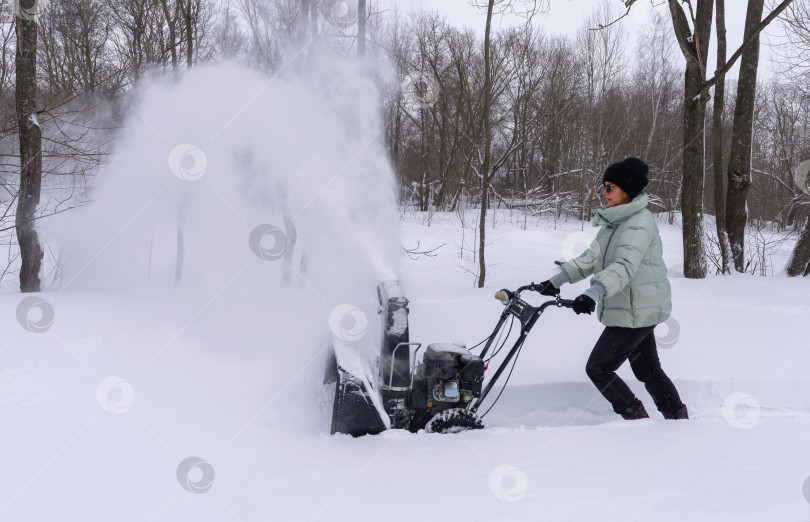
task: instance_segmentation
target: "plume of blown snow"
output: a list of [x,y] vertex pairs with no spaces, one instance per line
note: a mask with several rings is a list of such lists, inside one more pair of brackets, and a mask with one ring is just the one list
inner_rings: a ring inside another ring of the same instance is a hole
[[[177,303],[187,320],[178,334],[226,357],[270,358],[274,365],[258,392],[265,396],[283,392],[299,396],[309,393],[321,370],[330,329],[337,332],[367,330],[359,342],[372,352],[376,346],[376,283],[396,274],[399,223],[394,194],[394,178],[382,142],[379,93],[359,65],[329,58],[304,72],[271,77],[235,64],[200,66],[172,81],[154,81],[140,90],[113,156],[102,173],[91,204],[64,224],[64,249],[61,291],[134,292]],[[347,304],[362,311],[368,322],[364,329],[356,313],[335,318],[334,310],[347,310]],[[182,270],[178,277],[178,252],[182,257]]]

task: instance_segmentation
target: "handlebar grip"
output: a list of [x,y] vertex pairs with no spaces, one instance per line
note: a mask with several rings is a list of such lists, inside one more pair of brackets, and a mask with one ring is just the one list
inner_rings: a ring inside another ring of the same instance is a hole
[[572,308],[574,303],[574,300],[564,299],[560,299],[557,303],[558,307],[561,307]]

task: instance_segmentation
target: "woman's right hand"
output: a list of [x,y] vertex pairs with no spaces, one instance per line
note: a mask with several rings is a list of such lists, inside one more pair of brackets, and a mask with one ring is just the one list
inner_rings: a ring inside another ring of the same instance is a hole
[[538,290],[542,295],[554,297],[560,293],[560,290],[553,285],[548,279],[538,284]]
[[596,305],[595,301],[587,295],[583,294],[575,299],[572,307],[574,311],[577,315],[585,313],[586,314],[590,314],[595,311]]

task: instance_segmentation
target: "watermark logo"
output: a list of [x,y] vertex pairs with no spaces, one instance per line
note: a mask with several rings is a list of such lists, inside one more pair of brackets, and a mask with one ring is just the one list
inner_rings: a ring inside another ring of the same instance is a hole
[[55,316],[53,306],[45,300],[36,296],[30,296],[21,300],[16,309],[16,316],[19,324],[26,330],[33,333],[44,333],[52,326]]
[[737,392],[728,396],[723,403],[723,415],[726,421],[732,426],[739,429],[752,429],[757,423],[760,416],[760,405],[756,399],[749,395],[741,392]]
[[31,21],[35,20],[39,10],[40,0],[14,0],[14,12],[15,16],[22,19]]
[[116,414],[122,414],[127,412],[132,406],[134,402],[134,389],[130,383],[119,377],[111,376],[102,380],[97,387],[96,392],[96,397],[99,404],[105,411]]
[[416,109],[426,109],[432,107],[438,99],[440,94],[440,87],[439,83],[434,77],[419,71],[415,71],[406,76],[401,85],[401,90],[406,104]]
[[204,175],[207,167],[207,158],[204,152],[196,146],[189,144],[182,144],[173,148],[169,155],[168,160],[169,167],[176,177],[184,181],[197,181]]
[[489,480],[490,488],[494,495],[502,501],[511,502],[516,502],[522,499],[528,488],[528,479],[525,473],[520,469],[511,465],[502,465],[495,468],[492,472]]
[[353,25],[358,22],[359,6],[357,0],[325,0],[321,6],[322,14],[328,23],[340,29],[345,29]]
[[346,341],[356,341],[363,337],[366,331],[368,320],[366,314],[361,310],[355,306],[350,304],[342,304],[333,309],[329,317],[329,325],[332,332],[337,338]]
[[[657,326],[655,336],[657,347],[660,349],[668,349],[674,347],[678,342],[680,335],[680,326],[677,320],[671,317],[670,316],[667,320]],[[659,333],[662,326],[666,327],[666,332],[662,335]]]
[[282,258],[286,250],[287,244],[287,238],[285,232],[273,225],[267,224],[262,224],[255,227],[251,232],[249,236],[249,247],[254,254],[261,259],[272,261]]
[[810,160],[805,160],[799,164],[794,174],[794,177],[796,184],[801,191],[807,195],[810,195]]
[[176,470],[176,475],[178,482],[182,488],[188,492],[198,494],[206,493],[213,485],[215,474],[213,466],[202,458],[191,456],[181,461]]
[[601,249],[599,243],[595,241],[595,237],[582,231],[578,231],[570,234],[563,240],[561,251],[563,257],[566,261],[577,257],[585,251],[590,250],[595,258],[599,256]]

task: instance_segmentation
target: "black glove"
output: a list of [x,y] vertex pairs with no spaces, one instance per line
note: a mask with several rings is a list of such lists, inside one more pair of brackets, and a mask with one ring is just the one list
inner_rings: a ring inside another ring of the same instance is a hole
[[553,297],[559,294],[560,290],[554,286],[551,282],[547,280],[536,285],[537,289],[540,294]]
[[579,296],[574,300],[572,308],[577,315],[584,313],[590,314],[595,311],[596,303],[588,296],[583,294]]

